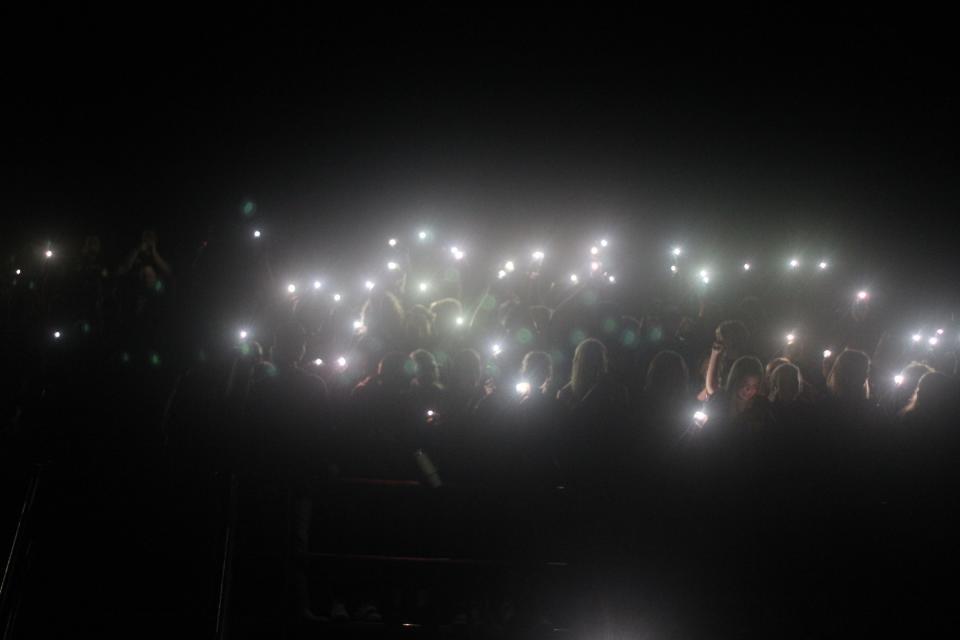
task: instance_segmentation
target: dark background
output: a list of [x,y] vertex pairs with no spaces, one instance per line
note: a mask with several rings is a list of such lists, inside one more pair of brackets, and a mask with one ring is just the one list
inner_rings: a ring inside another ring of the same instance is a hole
[[629,232],[640,250],[660,252],[676,239],[723,246],[825,251],[863,269],[896,266],[943,283],[956,266],[950,228],[957,202],[956,87],[950,33],[933,17],[922,25],[866,16],[827,20],[798,15],[744,16],[724,20],[674,21],[615,12],[542,8],[494,13],[418,9],[347,16],[336,12],[310,17],[234,9],[219,16],[111,13],[31,16],[8,14],[4,47],[7,126],[3,173],[8,184],[4,218],[15,226],[17,241],[43,241],[93,231],[127,247],[146,224],[190,243],[236,222],[245,197],[257,201],[259,222],[289,241],[320,243],[333,235],[341,248],[404,224],[443,223],[488,234],[547,234],[586,229]]

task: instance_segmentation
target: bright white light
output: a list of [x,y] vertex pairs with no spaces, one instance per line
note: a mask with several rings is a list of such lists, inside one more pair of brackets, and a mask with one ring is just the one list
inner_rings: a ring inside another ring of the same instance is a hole
[[315,290],[317,290],[321,289],[322,285],[323,284],[319,281],[314,281],[313,286]]
[[610,277],[609,275],[608,281],[612,284],[614,284],[616,281],[615,276],[611,275]]
[[819,266],[820,269],[823,270],[827,269],[828,265],[829,264],[825,261],[821,261],[818,266]]
[[429,289],[429,284],[426,282],[423,282],[419,283],[419,289],[421,292],[425,292]]
[[535,260],[541,261],[544,260],[545,256],[544,252],[538,250],[538,251],[533,252],[532,257]]
[[458,261],[462,260],[465,256],[465,253],[461,251],[457,251],[454,255],[454,259]]
[[790,268],[797,268],[799,265],[799,261],[796,259],[791,259],[789,263]]
[[419,239],[421,240],[425,240],[427,237],[427,232],[425,231],[420,231],[418,234]]
[[397,244],[397,239],[395,238],[390,238],[388,241],[388,245],[391,247],[395,247]]
[[501,269],[501,270],[498,271],[498,279],[502,279],[506,277],[507,276],[507,272],[506,271]]
[[608,246],[608,242],[605,238],[600,241],[600,245],[605,248]]
[[578,283],[579,279],[577,275],[578,274],[571,274],[570,277],[570,281],[575,284]]
[[253,237],[256,238],[260,238],[261,236],[262,235],[260,230],[255,230],[253,233]]
[[500,345],[498,344],[494,344],[491,349],[494,356],[498,355],[502,353],[502,349]]
[[515,269],[515,265],[513,261],[507,261],[504,265],[504,269],[508,272],[513,272]]
[[353,322],[353,326],[354,330],[358,330],[362,328],[363,324],[361,320],[356,320]]
[[709,276],[704,276],[702,277],[702,281],[704,284],[708,284],[710,281],[710,280]]
[[16,269],[15,274],[19,276],[20,274],[21,276],[21,269],[17,268],[19,269]]
[[699,427],[703,427],[707,421],[708,417],[706,413],[702,411],[696,411],[693,417],[695,422]]
[[342,356],[337,359],[337,363],[339,367],[344,368],[347,366],[347,361],[345,357]]
[[340,302],[342,299],[342,298],[341,294],[337,293],[336,292],[333,296],[333,300],[336,302]]
[[464,319],[462,316],[458,316],[455,321],[458,326],[462,326],[464,323]]
[[672,254],[675,256],[680,256],[682,252],[680,247],[676,247],[672,250]]
[[936,337],[932,337],[928,340],[928,344],[931,346],[935,346],[939,343],[939,339]]
[[709,277],[709,274],[707,270],[706,269],[699,271],[699,275],[701,278],[705,278]]
[[913,342],[921,342],[923,335],[918,333],[919,334],[914,334],[912,337]]
[[894,376],[894,380],[896,385],[899,386],[904,382],[904,376],[900,374]]
[[530,383],[526,382],[521,382],[516,384],[515,388],[517,393],[521,395],[524,395],[530,392],[531,387]]
[[60,339],[62,334],[61,333],[60,331],[54,331],[53,336],[56,339]]
[[823,355],[824,359],[830,358],[832,355],[832,351],[828,349],[826,350],[824,350]]
[[450,252],[451,250],[451,254],[455,255],[459,253],[460,251],[458,247],[454,246],[455,247],[451,247]]
[[241,340],[245,340],[248,336],[248,332],[245,330],[240,330],[239,332],[239,336]]
[[601,266],[599,262],[591,262],[591,270],[593,271],[597,271],[601,268],[599,267]]
[[432,410],[427,410],[426,412],[426,416],[429,417],[433,417],[435,414],[436,413]]
[[749,271],[751,268],[751,267],[750,263],[744,263],[743,268],[745,271]]
[[597,255],[599,252],[599,248],[595,246],[592,246],[590,250],[591,255]]
[[291,294],[296,292],[296,285],[292,283],[288,284],[287,289],[288,293],[292,293]]
[[47,258],[52,258],[53,256],[53,251],[48,249],[47,251],[46,249],[45,256]]
[[387,266],[388,270],[392,271],[396,270],[400,267],[399,266],[396,262],[391,261],[387,263]]
[[323,365],[323,360],[320,358],[316,358],[313,362],[314,365],[318,367]]
[[944,333],[944,329],[940,328],[942,329],[937,329],[936,333],[937,333],[938,336],[942,336]]
[[374,282],[370,280],[367,280],[364,285],[365,287],[368,291],[372,290],[375,286]]
[[795,340],[795,335],[791,333],[792,334],[787,334],[786,339],[786,340],[788,344],[792,344]]
[[677,271],[678,270],[676,265],[671,265],[670,269],[672,273],[676,273]]
[[868,295],[869,294],[865,291],[858,291],[857,296],[858,300],[863,300],[867,299]]

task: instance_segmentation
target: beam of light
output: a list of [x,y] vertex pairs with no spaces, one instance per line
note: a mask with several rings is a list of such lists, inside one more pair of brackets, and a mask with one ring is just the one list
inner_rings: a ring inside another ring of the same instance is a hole
[[504,265],[504,269],[508,272],[513,272],[515,269],[515,265],[513,261],[512,260],[508,260]]
[[897,386],[901,386],[905,379],[903,375],[899,374],[898,374],[894,376],[894,381]]
[[371,280],[367,280],[364,284],[365,288],[369,291],[370,291],[375,287],[375,283]]
[[360,320],[356,320],[353,322],[353,326],[354,330],[360,330],[363,326],[363,322]]
[[321,289],[322,285],[323,284],[319,281],[314,281],[313,286],[315,291]]
[[826,270],[828,267],[828,263],[825,261],[821,261],[818,266],[822,270]]
[[430,285],[426,282],[420,282],[419,284],[419,288],[420,292],[425,292],[428,290],[429,286]]
[[296,285],[292,283],[291,283],[287,285],[287,291],[292,294],[296,292]]
[[395,247],[397,244],[397,239],[395,238],[390,238],[388,241],[388,245],[391,247]]
[[53,337],[56,339],[60,339],[62,335],[60,331],[54,331],[53,333]]
[[865,291],[859,291],[857,294],[857,299],[863,301],[861,300],[866,300],[868,297],[868,293]]
[[791,268],[795,268],[799,267],[799,260],[794,258],[789,261],[789,265]]
[[672,255],[676,257],[678,257],[681,255],[682,251],[680,247],[674,247],[672,251]]
[[320,358],[316,358],[313,362],[314,365],[318,367],[322,366],[323,364],[323,360]]
[[426,412],[426,416],[429,418],[431,418],[435,416],[435,411],[433,410],[427,410]]
[[391,261],[387,263],[387,266],[388,270],[393,271],[398,269],[399,267],[398,263],[394,262],[395,261]]
[[571,274],[570,276],[570,280],[573,284],[577,284],[579,280],[577,274]]
[[545,257],[545,255],[543,251],[538,250],[532,253],[532,258],[535,260],[539,261],[543,261]]
[[426,240],[427,236],[428,235],[426,231],[421,230],[418,234],[418,238],[421,240]]
[[48,259],[53,257],[54,253],[52,250],[49,249],[45,251],[45,257],[48,258]]
[[19,276],[22,272],[20,268],[16,269],[15,274]]
[[611,275],[608,277],[608,281],[612,284],[614,284],[616,281],[615,276]]
[[341,294],[337,293],[336,292],[333,296],[334,303],[335,302],[339,302],[343,299],[342,298]]
[[248,332],[245,330],[240,330],[239,332],[239,336],[241,340],[245,340],[248,336]]
[[599,262],[591,262],[591,270],[595,272],[600,270],[600,266],[601,266]]
[[795,341],[795,335],[792,333],[788,334],[787,333],[786,340],[787,344],[793,344]]
[[918,333],[912,336],[912,341],[915,342],[920,342],[923,338],[922,334]]
[[491,350],[494,356],[500,355],[502,353],[502,349],[500,345],[498,344],[493,344]]
[[599,252],[599,248],[595,246],[592,246],[590,249],[590,254],[593,255],[597,255]]
[[702,282],[705,284],[709,284],[710,280],[710,277],[708,276],[702,276]]
[[337,359],[337,363],[339,367],[344,368],[347,366],[347,359],[342,356]]
[[529,382],[520,382],[516,384],[515,389],[518,394],[524,395],[530,392],[531,386]]
[[751,268],[751,264],[749,263],[744,263],[743,268],[745,271],[749,271]]
[[609,243],[608,242],[605,238],[600,241],[600,245],[605,248],[607,247]]
[[253,237],[256,238],[260,238],[262,234],[260,230],[255,230],[253,233]]
[[462,316],[458,316],[455,321],[457,326],[462,326],[464,323],[464,319]]
[[944,333],[944,329],[941,328],[936,330],[936,332],[938,336],[942,336]]
[[703,427],[706,423],[708,419],[708,415],[702,411],[696,411],[693,417],[695,424],[699,427]]
[[928,343],[931,346],[935,346],[939,343],[939,339],[936,337],[933,337],[929,338]]
[[677,273],[678,269],[676,265],[671,265],[670,269],[672,273]]
[[503,279],[507,276],[507,272],[506,271],[502,269],[498,271],[498,279]]
[[830,358],[832,355],[832,351],[828,349],[823,351],[823,358],[826,359]]

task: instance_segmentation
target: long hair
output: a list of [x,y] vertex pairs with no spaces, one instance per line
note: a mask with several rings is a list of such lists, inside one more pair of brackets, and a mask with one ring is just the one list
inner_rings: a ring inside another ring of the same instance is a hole
[[745,380],[750,377],[756,377],[758,381],[762,381],[764,370],[763,364],[756,357],[748,356],[742,356],[734,362],[727,377],[723,391],[724,398],[730,407],[735,407],[736,395]]
[[841,353],[834,364],[827,378],[827,388],[834,397],[841,399],[856,399],[863,400],[869,397],[869,389],[868,380],[870,365],[870,358],[864,351],[847,349]]
[[581,342],[576,348],[572,365],[571,384],[571,389],[576,399],[582,399],[600,380],[607,371],[607,350],[601,341],[590,338]]
[[667,350],[657,353],[650,363],[647,370],[644,390],[649,396],[660,398],[681,396],[686,393],[689,379],[688,367],[680,354]]
[[783,363],[775,368],[770,377],[770,400],[790,403],[795,401],[800,394],[802,386],[802,375],[800,369],[796,366],[790,363]]

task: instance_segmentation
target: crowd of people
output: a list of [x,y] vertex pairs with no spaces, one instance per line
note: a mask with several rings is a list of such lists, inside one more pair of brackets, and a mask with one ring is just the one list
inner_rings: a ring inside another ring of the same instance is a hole
[[[318,277],[278,278],[276,255],[258,247],[232,320],[220,308],[218,266],[205,264],[202,253],[181,264],[164,257],[156,231],[149,229],[117,264],[105,261],[98,236],[11,254],[3,291],[5,348],[10,378],[3,397],[2,447],[46,459],[95,458],[106,449],[134,457],[161,450],[192,464],[222,468],[292,488],[309,520],[309,487],[317,478],[346,477],[418,478],[430,485],[593,487],[630,483],[651,468],[760,455],[809,442],[883,442],[891,451],[920,436],[934,449],[951,441],[957,397],[958,328],[943,314],[909,330],[895,308],[877,308],[871,291],[848,289],[837,277],[831,286],[798,285],[828,268],[824,261],[804,275],[793,261],[782,265],[790,280],[744,265],[736,285],[719,286],[677,249],[664,251],[664,269],[642,285],[643,274],[629,274],[627,242],[599,238],[565,263],[581,267],[567,272],[540,249],[492,267],[422,232],[406,241],[383,238],[380,267],[364,271],[357,265],[341,290]],[[264,239],[252,230],[243,241],[255,245]]]

